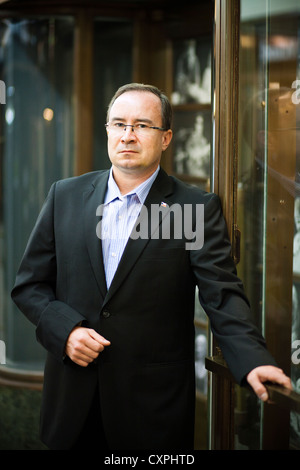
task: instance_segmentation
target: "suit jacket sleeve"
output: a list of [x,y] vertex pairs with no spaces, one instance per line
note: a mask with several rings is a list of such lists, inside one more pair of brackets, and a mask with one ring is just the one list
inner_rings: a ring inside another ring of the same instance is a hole
[[245,295],[242,283],[237,276],[235,267],[231,255],[231,247],[228,236],[226,224],[222,214],[220,201],[218,196],[212,195],[209,201],[205,206],[204,223],[204,244],[201,250],[190,251],[190,256],[199,289],[199,298],[202,305],[209,317],[212,331],[217,340],[226,361],[231,371],[238,383],[242,382],[247,373],[257,366],[269,364],[276,365],[275,361],[266,348],[265,341],[253,321],[248,300]]
[[71,331],[79,322],[84,321],[83,316],[63,302],[56,300],[56,274],[57,270],[54,229],[54,205],[56,184],[53,184],[30,237],[17,274],[15,285],[12,291],[12,298],[19,308],[36,327],[37,340],[49,351],[59,359],[63,359],[66,341]]

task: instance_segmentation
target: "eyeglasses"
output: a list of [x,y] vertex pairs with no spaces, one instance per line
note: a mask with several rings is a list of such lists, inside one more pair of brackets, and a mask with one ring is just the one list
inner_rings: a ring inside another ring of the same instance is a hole
[[163,131],[166,131],[166,129],[159,127],[153,126],[149,126],[145,124],[138,124],[132,125],[126,124],[119,122],[115,122],[113,123],[109,123],[105,124],[105,127],[114,133],[114,134],[119,135],[125,132],[127,128],[127,127],[131,127],[132,131],[133,132],[137,135],[145,135],[150,133],[151,129]]

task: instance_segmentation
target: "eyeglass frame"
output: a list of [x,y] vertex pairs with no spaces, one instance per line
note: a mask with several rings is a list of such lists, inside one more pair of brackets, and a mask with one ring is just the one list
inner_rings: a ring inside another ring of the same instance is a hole
[[[127,127],[131,127],[132,128],[132,132],[135,132],[134,128],[140,125],[143,125],[145,129],[153,129],[163,131],[167,131],[168,129],[163,128],[155,126],[150,126],[146,124],[137,124],[133,125],[120,123],[114,123],[116,124],[122,124],[120,125],[124,128],[120,127],[120,130],[123,130],[125,133]],[[105,127],[108,128],[109,126],[114,124],[109,122],[105,124]],[[118,128],[116,127],[115,129],[117,130]]]

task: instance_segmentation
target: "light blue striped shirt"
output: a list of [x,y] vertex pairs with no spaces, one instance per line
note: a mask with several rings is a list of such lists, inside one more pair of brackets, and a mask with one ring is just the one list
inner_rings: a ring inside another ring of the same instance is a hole
[[107,287],[108,289],[113,278],[134,225],[151,187],[159,171],[160,166],[149,178],[136,188],[127,194],[122,196],[113,176],[111,168],[106,195],[104,200],[103,215],[101,227],[101,234],[103,257]]

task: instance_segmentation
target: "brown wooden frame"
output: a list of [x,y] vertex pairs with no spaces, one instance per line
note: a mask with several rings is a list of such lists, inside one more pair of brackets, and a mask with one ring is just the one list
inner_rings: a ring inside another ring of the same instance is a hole
[[[237,196],[238,129],[238,87],[239,67],[238,67],[240,4],[239,0],[215,0],[215,55],[214,59],[215,63],[215,109],[214,113],[215,125],[214,158],[214,175],[212,188],[221,198],[224,216],[227,222],[229,235],[233,248],[233,257],[238,251],[238,243],[236,222]],[[226,377],[213,373],[211,379],[212,404],[211,409],[211,449],[233,449],[234,442],[233,391],[233,382]],[[213,338],[212,343],[212,355],[221,354]]]

